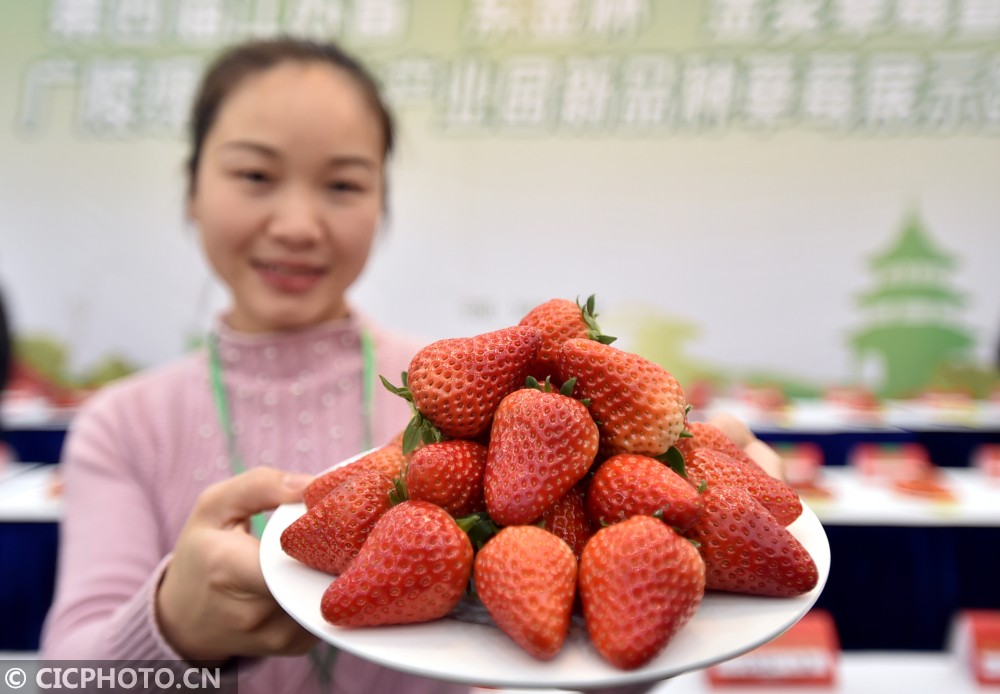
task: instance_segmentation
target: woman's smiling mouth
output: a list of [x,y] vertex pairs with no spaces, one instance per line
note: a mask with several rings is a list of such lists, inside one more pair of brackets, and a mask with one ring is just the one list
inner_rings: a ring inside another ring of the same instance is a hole
[[312,289],[325,276],[327,269],[323,267],[299,263],[252,261],[252,265],[267,285],[281,292],[288,293],[303,293]]

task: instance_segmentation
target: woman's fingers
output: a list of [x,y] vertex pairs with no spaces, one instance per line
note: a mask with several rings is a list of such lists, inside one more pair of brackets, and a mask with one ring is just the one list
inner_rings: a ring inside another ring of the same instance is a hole
[[301,652],[311,638],[281,610],[268,591],[260,568],[258,540],[244,530],[253,515],[285,503],[301,500],[303,490],[312,477],[305,475],[294,475],[270,468],[258,468],[211,486],[200,495],[174,549],[174,554],[157,594],[157,614],[163,634],[178,652],[189,659],[208,660],[224,659],[236,655],[267,655]]
[[253,469],[208,487],[199,497],[189,521],[202,523],[219,528],[228,528],[235,524],[242,524],[257,513],[273,509],[282,504],[300,501],[305,488],[313,478],[308,475],[289,473],[272,468],[262,467]]

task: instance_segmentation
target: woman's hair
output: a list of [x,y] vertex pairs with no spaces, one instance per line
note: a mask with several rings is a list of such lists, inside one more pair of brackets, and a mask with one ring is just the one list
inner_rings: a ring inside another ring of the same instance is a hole
[[189,126],[191,153],[187,162],[188,196],[193,195],[203,144],[226,100],[245,79],[287,62],[312,63],[325,63],[348,74],[362,91],[380,122],[385,157],[389,157],[393,150],[395,139],[395,127],[392,116],[382,97],[378,83],[374,77],[362,63],[332,43],[284,37],[242,43],[225,50],[208,68],[202,79],[194,101]]

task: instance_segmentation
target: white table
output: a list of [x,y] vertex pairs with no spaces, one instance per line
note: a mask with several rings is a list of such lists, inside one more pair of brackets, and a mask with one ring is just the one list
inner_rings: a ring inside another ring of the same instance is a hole
[[955,502],[938,501],[905,495],[893,490],[887,482],[867,479],[851,468],[827,467],[822,471],[821,484],[833,493],[830,499],[807,498],[807,502],[825,525],[902,526],[945,526],[1000,527],[1000,480],[990,479],[977,470],[964,468],[942,468],[941,472],[948,487],[955,494]]
[[0,522],[58,522],[62,513],[62,505],[60,499],[50,494],[51,485],[57,465],[14,462],[5,464],[0,470]]

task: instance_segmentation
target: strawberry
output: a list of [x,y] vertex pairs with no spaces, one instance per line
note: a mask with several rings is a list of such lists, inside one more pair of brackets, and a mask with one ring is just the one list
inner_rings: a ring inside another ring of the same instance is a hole
[[476,554],[473,574],[477,594],[498,627],[522,648],[536,658],[543,660],[551,659],[559,652],[568,634],[577,578],[577,561],[568,545],[553,534],[535,526],[511,526],[503,529]]
[[802,513],[802,502],[794,489],[784,482],[769,475],[755,463],[738,460],[718,451],[700,447],[684,461],[688,482],[698,488],[704,483],[709,487],[727,485],[744,489],[759,502],[783,525],[788,525]]
[[798,540],[746,490],[733,486],[715,485],[709,487],[702,495],[705,508],[703,516],[684,534],[700,543],[700,551],[706,564],[707,588],[733,592],[776,597],[797,596],[812,590],[817,585],[818,573],[814,561]]
[[501,526],[532,523],[561,498],[585,475],[593,462],[598,448],[599,436],[597,428],[583,403],[561,393],[525,388],[506,396],[497,409],[492,428],[484,480],[484,495],[489,516]]
[[427,443],[443,438],[474,439],[489,429],[495,410],[504,397],[523,385],[541,344],[541,332],[535,327],[514,326],[472,337],[439,340],[421,349],[411,360],[408,372],[404,372],[402,387],[396,387],[382,377],[382,382],[390,391],[411,401],[417,413],[411,421],[404,435],[403,451],[408,454],[422,442]]
[[611,344],[616,338],[603,335],[596,323],[595,298],[592,294],[584,305],[559,298],[548,301],[533,308],[520,322],[520,326],[533,326],[539,328],[542,334],[542,344],[530,373],[539,381],[543,381],[548,377],[556,378],[558,373],[559,350],[565,340],[573,338],[582,338],[600,341],[604,344]]
[[386,511],[378,521],[355,559],[339,577],[333,581],[323,594],[320,607],[323,618],[335,626],[351,627],[422,622],[440,618],[452,610],[465,592],[472,568],[473,550],[469,539],[447,512],[435,505],[424,501],[406,501]]
[[578,485],[567,493],[544,513],[542,517],[543,527],[547,530],[561,539],[569,545],[578,560],[586,543],[593,533],[589,519],[585,510],[584,497],[577,491]]
[[702,512],[702,503],[698,493],[687,481],[658,460],[643,455],[619,454],[608,459],[599,466],[591,482],[586,500],[587,514],[595,525],[606,525],[621,521],[636,515],[656,515],[665,522],[682,530],[692,524]]
[[617,668],[632,669],[640,667],[655,657],[690,619],[702,601],[705,587],[705,566],[696,548],[663,522],[648,516],[634,516],[629,519],[601,529],[588,541],[580,560],[578,586],[588,633],[599,654]]
[[559,376],[563,382],[576,378],[574,396],[590,402],[591,414],[600,427],[602,453],[610,456],[619,453],[635,453],[652,456],[664,454],[678,439],[684,429],[686,405],[681,387],[671,374],[658,365],[640,356],[593,340],[571,339],[563,343],[560,352]]
[[698,449],[705,448],[721,452],[733,458],[752,464],[757,464],[719,428],[711,424],[703,422],[689,422],[686,427],[691,436],[680,439],[675,445],[686,460]]
[[405,460],[400,443],[395,441],[382,447],[349,464],[335,468],[319,476],[308,485],[304,492],[304,501],[307,508],[311,508],[315,505],[327,494],[358,472],[364,470],[373,470],[392,479],[399,475]]
[[390,508],[390,493],[393,489],[393,481],[374,470],[367,469],[357,472],[311,507],[300,517],[285,528],[280,537],[280,544],[285,553],[308,566],[330,574],[340,574],[358,553],[378,519]]
[[483,479],[487,457],[487,447],[474,442],[457,439],[427,444],[413,452],[405,468],[405,481],[408,497],[415,500],[424,500],[439,505],[455,517],[471,514],[485,509],[483,498]]

